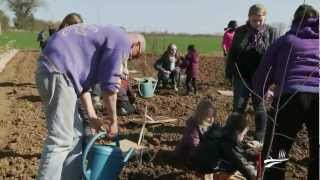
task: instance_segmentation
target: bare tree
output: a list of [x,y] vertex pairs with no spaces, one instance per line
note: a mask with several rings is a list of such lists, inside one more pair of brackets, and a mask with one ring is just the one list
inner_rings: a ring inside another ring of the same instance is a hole
[[34,18],[33,15],[34,11],[39,7],[43,5],[44,1],[42,0],[6,0],[6,2],[11,11],[13,11],[15,15],[14,22],[15,27],[19,29],[22,29],[28,27],[32,22]]
[[276,28],[276,32],[278,36],[282,35],[284,34],[287,29],[288,31],[288,25],[286,23],[280,22],[274,22],[276,23],[272,23],[272,26]]

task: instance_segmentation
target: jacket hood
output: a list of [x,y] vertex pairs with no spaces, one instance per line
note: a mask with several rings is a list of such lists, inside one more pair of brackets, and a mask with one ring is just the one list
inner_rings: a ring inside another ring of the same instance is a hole
[[300,24],[299,22],[297,23],[292,24],[292,26],[288,33],[290,34],[294,34],[299,37],[301,38],[310,39],[315,39],[319,38],[319,18],[310,18]]

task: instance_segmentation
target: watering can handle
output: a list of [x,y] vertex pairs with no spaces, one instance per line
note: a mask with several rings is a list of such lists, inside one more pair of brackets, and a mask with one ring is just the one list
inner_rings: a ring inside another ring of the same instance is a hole
[[[82,165],[83,169],[83,173],[85,177],[86,180],[89,180],[90,179],[89,174],[87,171],[87,164],[86,162],[87,156],[91,148],[94,144],[97,139],[101,137],[105,137],[106,136],[106,132],[100,132],[94,136],[90,141],[86,147],[83,154]],[[120,147],[119,146],[120,144],[119,141],[119,137],[117,134],[115,138],[116,146]]]
[[158,80],[154,80],[153,83],[154,81],[154,86],[153,91],[155,91],[157,86]]
[[123,163],[127,163],[127,162],[131,156],[134,151],[134,150],[131,146],[128,151],[124,157]]
[[142,81],[139,81],[138,86],[138,88],[140,96],[142,96],[142,93],[140,88],[141,82]]

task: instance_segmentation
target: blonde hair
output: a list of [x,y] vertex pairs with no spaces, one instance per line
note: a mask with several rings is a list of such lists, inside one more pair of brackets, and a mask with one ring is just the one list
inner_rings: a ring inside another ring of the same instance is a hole
[[259,15],[261,12],[264,17],[267,13],[267,11],[264,5],[260,4],[255,4],[251,6],[249,10],[249,16],[255,15]]
[[196,124],[206,126],[210,126],[212,122],[209,122],[207,117],[210,109],[214,110],[213,111],[213,118],[214,118],[216,113],[215,110],[213,103],[213,98],[208,96],[203,98],[202,98],[198,105],[197,106],[195,111],[192,116],[193,121],[197,122],[196,123]]
[[141,48],[141,53],[144,53],[146,49],[146,42],[145,38],[141,33],[129,32],[128,35],[132,44],[134,43],[138,43],[139,41]]

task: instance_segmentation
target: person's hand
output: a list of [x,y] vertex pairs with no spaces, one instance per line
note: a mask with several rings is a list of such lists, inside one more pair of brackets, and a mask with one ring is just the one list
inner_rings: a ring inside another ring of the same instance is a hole
[[108,123],[107,132],[108,136],[111,137],[115,137],[118,133],[118,127],[117,123],[110,123],[109,125]]
[[270,90],[268,90],[266,94],[266,100],[271,102],[274,96],[274,92]]
[[91,117],[89,117],[89,126],[97,132],[102,130],[103,127],[103,123],[102,119],[99,118],[95,116]]
[[255,150],[261,150],[263,146],[263,144],[257,141],[248,141],[247,144],[249,147]]
[[164,70],[164,73],[168,74],[172,73],[170,71],[166,70]]

